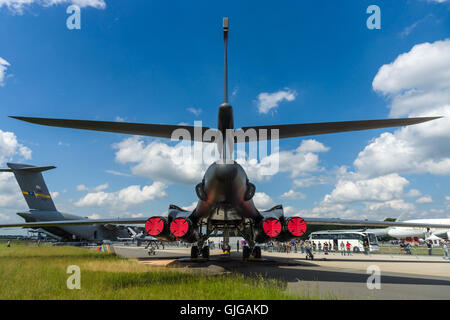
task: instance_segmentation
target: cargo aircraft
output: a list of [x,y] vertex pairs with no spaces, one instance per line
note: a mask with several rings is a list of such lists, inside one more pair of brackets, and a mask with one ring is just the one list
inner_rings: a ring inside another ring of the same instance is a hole
[[[0,172],[9,172],[13,173],[19,185],[22,194],[29,208],[28,210],[16,213],[27,222],[37,222],[71,220],[83,220],[87,222],[88,218],[83,217],[58,211],[56,207],[43,177],[42,172],[56,168],[52,166],[39,167],[25,164],[7,163],[8,168],[4,169],[0,169]],[[84,241],[100,243],[105,240],[115,241],[128,240],[133,240],[135,229],[122,225],[107,225],[60,226],[50,226],[38,229],[42,232],[62,242],[73,242]]]
[[[352,131],[413,125],[436,119],[441,117],[426,117],[355,121],[254,126],[243,127],[239,130],[235,130],[233,108],[228,102],[227,46],[229,29],[228,18],[223,18],[224,49],[224,102],[219,106],[217,129],[201,128],[201,135],[195,134],[198,127],[192,126],[77,120],[12,116],[14,118],[36,124],[59,127],[101,131],[166,138],[171,138],[174,131],[180,129],[190,133],[191,141],[216,143],[221,158],[208,167],[202,180],[196,185],[195,190],[199,200],[194,210],[185,210],[175,205],[170,205],[167,214],[147,218],[89,219],[79,219],[56,221],[34,222],[0,225],[0,227],[15,227],[38,228],[69,226],[117,224],[144,224],[148,235],[167,241],[181,240],[193,244],[191,248],[191,258],[201,257],[208,259],[210,254],[206,241],[212,233],[223,232],[225,245],[230,233],[239,234],[249,244],[243,248],[243,259],[261,258],[261,250],[257,243],[263,243],[269,240],[285,241],[302,236],[305,232],[308,224],[353,226],[402,227],[448,228],[450,225],[436,225],[425,223],[391,222],[363,220],[351,220],[324,218],[310,218],[295,216],[284,216],[283,205],[278,205],[268,210],[263,211],[256,208],[252,199],[256,190],[255,185],[250,182],[242,166],[231,159],[238,132],[256,131],[256,138],[246,138],[245,142],[252,141],[289,138]],[[206,139],[204,132],[210,130],[214,131],[216,139]],[[265,130],[277,133],[269,136],[261,134]],[[38,201],[48,201],[45,197]]]

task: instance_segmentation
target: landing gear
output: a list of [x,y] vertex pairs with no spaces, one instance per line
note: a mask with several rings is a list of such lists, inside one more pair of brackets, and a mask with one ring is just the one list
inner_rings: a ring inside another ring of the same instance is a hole
[[259,246],[255,246],[252,250],[249,246],[244,246],[243,249],[243,259],[244,261],[249,259],[252,255],[255,259],[261,259],[262,256],[261,252],[261,248]]
[[261,259],[261,248],[259,246],[255,246],[252,253],[254,257],[254,258],[259,259]]
[[209,260],[210,254],[210,250],[209,246],[204,246],[206,247],[203,247],[201,251],[202,255],[202,257]]
[[195,259],[198,258],[199,254],[199,250],[198,246],[192,246],[191,249],[191,259]]
[[244,261],[248,259],[249,258],[250,258],[251,251],[249,247],[248,246],[244,246],[243,249],[243,259]]
[[197,259],[200,255],[205,259],[209,259],[210,255],[210,251],[209,246],[204,246],[200,251],[199,246],[196,245],[191,247],[191,259]]

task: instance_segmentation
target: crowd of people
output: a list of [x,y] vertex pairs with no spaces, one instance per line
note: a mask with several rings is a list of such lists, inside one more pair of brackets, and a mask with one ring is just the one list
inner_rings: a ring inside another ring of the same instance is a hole
[[[320,253],[327,254],[332,252],[337,253],[339,252],[343,255],[352,255],[352,246],[347,240],[346,242],[342,241],[339,246],[335,243],[330,242],[324,242],[322,245],[322,242],[308,241],[309,240],[304,241],[296,240],[298,241],[284,242],[269,242],[265,244],[264,249],[271,252],[298,253],[307,254],[307,258],[312,258],[315,253]],[[369,247],[368,243],[364,243],[365,253],[368,253]]]

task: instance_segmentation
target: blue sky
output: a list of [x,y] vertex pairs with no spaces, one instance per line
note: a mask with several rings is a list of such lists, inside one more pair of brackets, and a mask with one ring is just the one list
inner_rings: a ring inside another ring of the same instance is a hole
[[[2,167],[8,161],[57,166],[56,170],[44,173],[49,189],[57,194],[54,200],[59,210],[92,217],[151,215],[164,212],[170,203],[188,207],[195,201],[194,181],[200,181],[203,168],[171,166],[170,152],[175,146],[169,141],[113,134],[36,126],[8,118],[12,115],[172,124],[202,120],[205,126],[216,127],[218,105],[223,101],[223,46],[221,30],[222,16],[230,17],[229,82],[236,127],[254,125],[354,120],[450,114],[450,1],[287,1],[280,4],[270,1],[189,2],[81,0],[66,1],[44,0],[23,5],[21,0],[0,0],[0,159]],[[448,217],[450,160],[448,120],[442,119],[419,128],[376,130],[282,140],[279,145],[285,160],[280,173],[270,178],[250,175],[257,187],[257,203],[261,208],[280,203],[287,208],[287,213],[308,216],[371,218],[395,217],[406,211],[413,217]],[[20,221],[15,212],[26,208],[15,181],[6,174],[0,178],[0,222]],[[69,30],[66,26],[67,8],[72,2],[81,6],[81,30]],[[366,8],[373,3],[381,8],[381,30],[368,30]],[[274,105],[267,113],[260,112],[263,93]],[[170,175],[161,173],[159,168],[169,168]]]

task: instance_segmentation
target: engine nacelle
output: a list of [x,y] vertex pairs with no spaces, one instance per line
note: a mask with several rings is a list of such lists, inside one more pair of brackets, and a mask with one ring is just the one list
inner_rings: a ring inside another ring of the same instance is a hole
[[271,239],[279,241],[288,241],[294,238],[302,236],[306,232],[307,226],[305,221],[299,217],[284,217],[283,207],[280,204],[268,210],[260,212],[263,218],[259,224],[255,227],[255,241],[261,243],[271,240]]
[[285,218],[282,231],[278,237],[277,240],[282,241],[288,241],[294,238],[302,236],[306,232],[307,228],[307,224],[306,223],[302,218],[295,216],[296,217],[291,217]]
[[165,241],[170,241],[174,239],[171,239],[170,230],[168,221],[166,217],[158,216],[153,216],[146,221],[145,225],[145,229],[148,235],[152,236],[158,239]]
[[263,218],[255,227],[255,241],[259,243],[265,242],[271,239],[277,239],[282,231],[283,229],[283,209],[281,205],[278,205],[268,210],[260,212]]
[[169,217],[155,216],[148,219],[145,224],[145,229],[148,235],[152,236],[160,240],[166,241],[170,241],[181,240],[187,242],[194,242],[198,240],[199,236],[198,231],[195,225],[188,218],[182,217],[174,217],[176,218]]
[[285,224],[285,228],[291,235],[295,237],[299,237],[306,233],[307,227],[307,225],[305,221],[300,217],[294,216],[296,217],[291,217],[287,218]]

